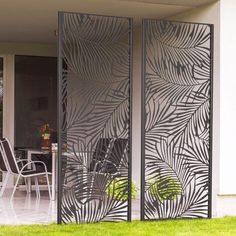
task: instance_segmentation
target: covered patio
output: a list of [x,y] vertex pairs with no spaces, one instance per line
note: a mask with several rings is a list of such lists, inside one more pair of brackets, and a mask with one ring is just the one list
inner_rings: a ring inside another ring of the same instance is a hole
[[[58,129],[58,102],[60,109],[59,115],[64,112],[57,95],[62,89],[57,77],[58,70],[69,70],[69,63],[60,67],[61,60],[57,66],[58,52],[58,12],[74,12],[118,17],[133,17],[133,45],[129,45],[134,54],[132,59],[127,57],[124,61],[128,60],[132,61],[128,77],[132,78],[131,94],[132,106],[128,106],[133,116],[130,122],[130,130],[116,136],[108,145],[113,145],[117,140],[126,142],[126,138],[132,145],[131,165],[125,176],[130,182],[132,178],[137,186],[137,197],[129,202],[130,211],[128,219],[140,219],[141,203],[140,204],[141,192],[141,145],[142,138],[140,125],[142,116],[141,101],[142,80],[141,82],[142,54],[141,30],[142,18],[187,22],[192,22],[212,24],[216,24],[214,35],[218,36],[218,22],[219,2],[212,0],[189,1],[161,0],[106,0],[98,1],[94,0],[68,1],[50,1],[45,5],[37,1],[21,0],[23,1],[2,1],[0,9],[0,58],[3,62],[0,68],[0,77],[3,94],[0,93],[2,104],[2,113],[0,118],[2,130],[1,136],[8,138],[15,151],[23,158],[42,161],[44,157],[37,157],[37,153],[44,156],[48,160],[47,166],[54,174],[50,180],[50,184],[52,189],[59,185],[62,190],[59,194],[59,200],[64,192],[69,190],[70,184],[66,185],[71,179],[76,177],[66,172],[67,179],[60,180],[63,173],[63,156],[58,166],[58,157],[54,157],[56,162],[52,163],[52,151],[45,150],[41,154],[40,128],[48,123],[51,130],[57,133]],[[40,179],[40,198],[36,193],[36,188],[32,180],[31,192],[27,193],[25,184],[21,181],[12,200],[10,198],[16,178],[11,177],[7,184],[7,188],[0,200],[0,224],[43,224],[56,223],[58,219],[58,207],[57,194],[50,200],[44,180]],[[213,164],[213,185],[216,180],[219,156],[217,147],[213,146],[213,153],[216,160]],[[212,215],[216,217],[216,200],[218,192],[218,187],[214,187],[212,191]],[[86,151],[91,143],[87,136],[83,141]],[[74,152],[77,159],[82,158],[81,150],[75,148]],[[99,136],[89,152],[95,151],[101,137]],[[80,98],[77,107],[86,102],[87,97]],[[78,168],[79,175],[82,179],[85,171]],[[68,86],[75,89],[77,84],[72,81]],[[67,97],[67,106],[70,107],[69,98],[77,97],[76,93],[71,97]],[[60,136],[60,148],[62,157],[63,142]],[[92,154],[87,165],[91,170]],[[70,135],[67,129],[64,133],[60,129],[59,133]],[[75,172],[75,167],[70,167],[71,172]],[[57,138],[50,143],[57,143]],[[98,74],[104,72],[97,69]],[[58,181],[53,177],[59,176]],[[132,129],[132,136],[128,134]],[[61,212],[61,205],[59,205],[59,212]],[[215,48],[218,53],[217,43]],[[215,75],[217,81],[219,75]],[[218,139],[214,135],[213,140]],[[62,58],[68,62],[67,58]],[[213,86],[218,86],[217,82]],[[36,156],[31,158],[31,154]],[[96,164],[93,169],[97,169]],[[105,194],[109,194],[106,189]],[[88,194],[86,189],[84,193]],[[64,159],[68,161],[68,157]]]

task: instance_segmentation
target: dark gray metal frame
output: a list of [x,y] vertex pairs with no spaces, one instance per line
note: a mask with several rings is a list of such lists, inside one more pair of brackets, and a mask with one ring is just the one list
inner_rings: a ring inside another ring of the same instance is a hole
[[132,117],[132,106],[133,100],[132,102],[133,94],[132,95],[133,87],[133,19],[131,18],[129,18],[130,24],[129,34],[129,38],[130,52],[129,50],[130,63],[129,68],[130,66],[129,75],[130,86],[129,89],[129,105],[130,103],[129,114],[130,119],[129,122],[129,140],[128,138],[129,146],[128,155],[129,159],[128,174],[128,190],[129,188],[128,195],[128,211],[127,220],[130,221],[131,221],[132,213],[132,194],[131,190],[132,186]]
[[211,84],[210,89],[210,121],[209,139],[210,144],[209,147],[209,161],[210,159],[209,168],[209,183],[208,187],[209,191],[208,208],[208,218],[212,218],[212,186],[213,170],[212,172],[213,166],[213,150],[212,152],[213,146],[213,117],[214,111],[213,102],[214,88],[213,90],[214,80],[214,36],[214,25],[212,24],[208,24],[208,25],[210,28],[211,35],[210,44],[210,53],[211,71],[210,80]]
[[57,124],[58,124],[57,132],[58,136],[58,149],[57,170],[57,223],[60,224],[62,223],[61,212],[61,207],[62,191],[62,187],[61,189],[62,182],[60,174],[59,174],[62,167],[61,162],[62,149],[61,144],[61,136],[62,116],[62,105],[61,107],[62,101],[62,95],[61,97],[62,91],[62,67],[63,63],[62,58],[62,54],[60,48],[62,44],[62,39],[60,36],[62,29],[63,14],[60,11],[58,14],[58,46],[57,50],[58,58],[58,104],[58,115],[57,113],[58,120]]
[[[60,174],[62,167],[62,162],[61,158],[62,154],[62,133],[61,135],[62,119],[63,113],[61,103],[62,105],[62,95],[61,97],[62,91],[62,70],[63,64],[62,53],[60,49],[62,45],[62,27],[63,23],[64,13],[72,13],[70,12],[59,12],[58,15],[58,73],[58,115],[57,113],[58,121],[58,160],[57,167],[59,171],[57,173],[57,188],[58,192],[57,197],[57,223],[60,224],[62,223],[62,216],[61,218],[62,207],[61,203],[62,197],[62,179]],[[129,74],[129,118],[130,118],[129,123],[129,133],[128,144],[129,142],[128,157],[129,162],[128,165],[128,205],[127,220],[131,222],[131,198],[132,164],[132,74],[133,62],[132,58],[133,48],[133,43],[132,30],[133,21],[131,18],[123,17],[117,17],[120,18],[124,18],[129,20],[129,61],[130,65]],[[88,15],[103,16],[101,15],[90,14]],[[108,17],[107,15],[104,17]],[[78,14],[80,13],[75,13]]]
[[145,67],[145,59],[144,55],[146,54],[146,47],[145,43],[144,38],[146,34],[146,30],[144,26],[144,20],[142,20],[142,53],[141,57],[142,57],[141,76],[141,189],[140,200],[141,208],[140,206],[141,211],[140,218],[142,220],[144,220],[144,209],[145,193],[144,191],[145,187],[145,158],[144,160],[145,154],[145,145],[144,147],[145,141],[145,132],[144,134],[145,129],[145,125],[146,121],[145,116],[145,76],[146,72]]
[[[145,219],[145,211],[144,207],[145,199],[145,125],[146,121],[145,116],[145,78],[146,70],[145,72],[146,46],[145,41],[146,29],[144,25],[146,20],[155,20],[153,19],[142,19],[142,56],[141,79],[142,79],[141,86],[141,142],[141,192],[140,207],[141,211],[140,218],[141,221],[152,221],[157,219]],[[189,22],[171,21],[169,22],[188,24],[195,24],[206,25],[210,27],[210,60],[211,64],[210,83],[210,112],[209,121],[210,125],[209,132],[209,168],[208,201],[208,218],[212,218],[212,164],[213,160],[212,158],[213,136],[213,80],[214,62],[213,64],[214,56],[214,25],[212,24],[197,23]],[[161,220],[166,220],[164,219],[158,219]]]

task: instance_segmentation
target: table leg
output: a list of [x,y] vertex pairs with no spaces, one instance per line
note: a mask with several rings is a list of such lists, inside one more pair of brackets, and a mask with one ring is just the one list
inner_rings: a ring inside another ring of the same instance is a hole
[[56,199],[56,154],[54,151],[52,154],[52,200],[55,201]]
[[[32,186],[31,183],[31,177],[29,177],[27,182],[28,186],[28,190],[30,194],[32,189],[31,186]],[[27,153],[27,159],[29,163],[31,160],[31,153],[29,150]]]

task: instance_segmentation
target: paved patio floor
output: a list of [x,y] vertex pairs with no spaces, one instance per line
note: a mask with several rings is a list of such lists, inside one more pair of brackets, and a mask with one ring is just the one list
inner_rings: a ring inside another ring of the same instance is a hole
[[0,200],[0,224],[47,224],[51,223],[56,222],[56,201],[50,201],[48,195],[48,191],[41,191],[41,197],[37,198],[34,191],[30,194],[27,195],[26,191],[17,191],[14,197],[13,201],[10,201],[11,190],[7,190],[3,197]]
[[[21,191],[17,190],[15,195],[13,201],[10,201],[10,197],[12,190],[8,189],[4,194],[4,195],[0,200],[0,224],[9,224],[13,225],[26,224],[48,224],[56,222],[57,212],[56,205],[56,201],[50,201],[48,195],[48,191],[41,191],[41,197],[37,198],[34,191],[30,194],[27,195],[26,191]],[[136,220],[140,218],[139,213],[140,215],[139,204],[139,200],[132,200],[132,220]]]

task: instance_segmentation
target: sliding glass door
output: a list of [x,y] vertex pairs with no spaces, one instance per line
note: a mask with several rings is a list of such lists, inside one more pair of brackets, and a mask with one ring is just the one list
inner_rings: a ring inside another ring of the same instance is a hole
[[40,130],[43,125],[48,124],[51,130],[51,132],[56,133],[57,127],[57,57],[30,56],[16,55],[15,58],[15,126],[15,148],[41,148],[41,135]]

